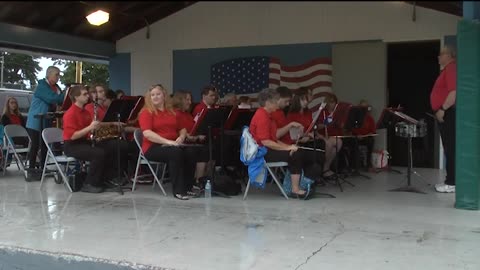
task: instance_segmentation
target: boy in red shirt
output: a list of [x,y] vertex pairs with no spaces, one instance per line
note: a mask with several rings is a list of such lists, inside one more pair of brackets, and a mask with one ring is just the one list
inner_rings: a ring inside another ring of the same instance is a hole
[[110,177],[114,175],[112,170],[115,164],[108,164],[106,159],[116,161],[116,159],[111,157],[115,156],[115,149],[110,149],[97,145],[93,148],[90,140],[86,140],[92,132],[99,127],[99,122],[93,120],[89,112],[84,109],[85,104],[87,104],[89,98],[89,94],[87,90],[84,86],[77,85],[72,88],[70,94],[73,104],[66,112],[63,117],[63,138],[65,142],[65,154],[80,160],[90,161],[87,177],[82,187],[82,192],[98,193],[103,192],[104,180],[105,176]]

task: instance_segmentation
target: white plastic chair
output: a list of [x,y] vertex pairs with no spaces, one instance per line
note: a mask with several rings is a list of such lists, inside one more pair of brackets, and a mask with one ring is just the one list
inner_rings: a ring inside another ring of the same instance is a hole
[[[144,154],[142,149],[143,135],[141,129],[136,129],[134,132],[134,139],[137,146],[139,150],[139,155],[137,161],[135,173],[133,181],[132,192],[134,191],[138,175],[139,169],[142,164],[147,165],[153,175],[154,179],[153,188],[155,185],[155,181],[159,185],[164,195],[167,196],[167,195],[160,180],[158,179],[157,175],[160,165],[163,165],[163,167],[161,179],[163,180],[165,175],[166,168],[166,164],[162,162],[150,161],[146,158]],[[152,165],[156,165],[156,170],[153,169]]]
[[[276,168],[280,168],[283,173],[283,168],[288,166],[288,162],[265,162],[265,166],[268,172],[272,177],[274,182],[276,183],[280,190],[282,194],[287,200],[289,199],[276,175],[272,169]],[[245,200],[247,196],[249,190],[250,184],[250,179],[248,179],[248,181],[243,198],[243,200]]]
[[40,188],[42,188],[43,183],[45,176],[48,163],[50,159],[52,159],[64,183],[69,191],[74,192],[69,184],[68,179],[65,171],[61,168],[60,163],[65,165],[65,170],[68,170],[70,163],[75,163],[76,159],[72,157],[68,157],[64,154],[55,156],[54,152],[52,150],[51,144],[64,142],[63,137],[63,130],[59,128],[47,128],[42,131],[42,138],[47,147],[47,153],[41,179]]
[[[26,129],[19,125],[11,124],[4,127],[4,139],[6,143],[6,150],[5,159],[7,159],[10,153],[13,153],[17,164],[17,166],[20,170],[24,172],[27,164],[27,157],[23,162],[18,154],[28,154],[30,150],[31,144],[31,139]],[[17,148],[12,139],[16,137],[28,137],[28,147],[24,148]],[[5,175],[7,162],[3,162],[3,175]]]

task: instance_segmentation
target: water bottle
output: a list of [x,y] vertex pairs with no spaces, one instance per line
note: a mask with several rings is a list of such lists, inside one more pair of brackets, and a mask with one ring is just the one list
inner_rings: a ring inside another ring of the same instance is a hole
[[207,182],[205,186],[205,197],[206,199],[210,199],[211,197],[211,191],[212,189],[210,180],[207,180]]

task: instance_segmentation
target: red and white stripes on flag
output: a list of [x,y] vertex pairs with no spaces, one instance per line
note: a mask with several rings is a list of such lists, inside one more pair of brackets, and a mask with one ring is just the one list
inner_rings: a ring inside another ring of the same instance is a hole
[[327,92],[332,93],[332,66],[330,58],[317,58],[303,64],[295,66],[283,66],[278,58],[271,58],[269,65],[269,87],[274,89],[280,86],[284,86],[290,89],[295,93],[300,87],[305,87],[313,90],[313,101],[308,105],[311,110],[315,110],[323,102],[324,96],[322,93]]

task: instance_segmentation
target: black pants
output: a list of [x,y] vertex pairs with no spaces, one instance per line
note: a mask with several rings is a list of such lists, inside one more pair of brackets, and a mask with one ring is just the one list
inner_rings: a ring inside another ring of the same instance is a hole
[[159,144],[153,144],[144,155],[149,160],[168,163],[169,175],[173,185],[173,194],[186,194],[186,192],[192,189],[194,181],[194,173],[197,160],[202,147],[190,146],[184,146],[180,147],[174,146],[163,146]]
[[27,128],[27,131],[32,141],[30,150],[29,155],[29,168],[34,168],[37,164],[36,165],[37,154],[40,147],[40,165],[40,169],[44,165],[47,152],[47,148],[44,142],[41,138],[41,132],[33,129]]
[[455,178],[455,144],[456,138],[455,109],[456,108],[452,107],[445,111],[444,119],[444,123],[439,123],[439,127],[442,141],[444,149],[446,156],[446,170],[447,174],[445,184],[450,185],[456,185]]
[[[82,140],[65,141],[65,148],[64,150],[66,155],[76,158],[76,159],[90,162],[87,177],[85,183],[97,186],[101,186],[105,180],[116,178],[118,173],[117,168],[117,140],[110,140],[98,143],[93,148],[91,142],[85,139],[80,139]],[[125,147],[127,142],[123,141],[120,141],[121,168],[122,168],[121,172],[127,168],[127,161]]]
[[315,155],[314,151],[300,149],[296,151],[293,155],[290,155],[290,151],[283,151],[268,149],[267,153],[264,158],[266,162],[288,162],[288,167],[291,174],[301,174],[302,170],[306,169],[313,164],[315,159]]

